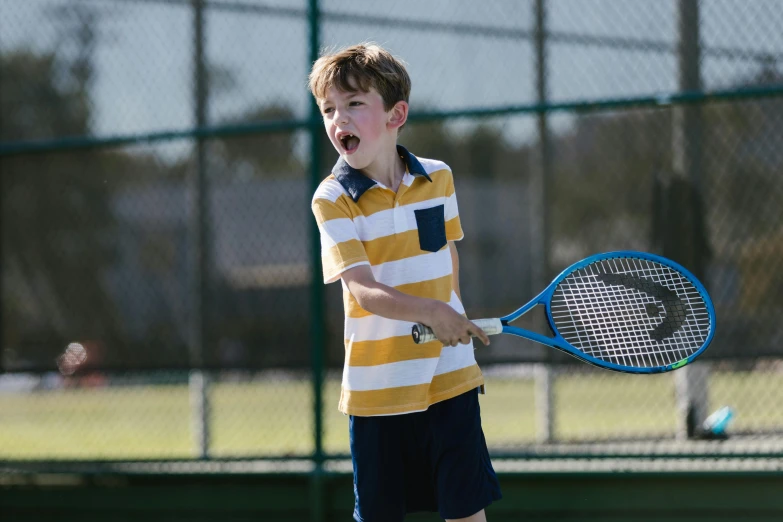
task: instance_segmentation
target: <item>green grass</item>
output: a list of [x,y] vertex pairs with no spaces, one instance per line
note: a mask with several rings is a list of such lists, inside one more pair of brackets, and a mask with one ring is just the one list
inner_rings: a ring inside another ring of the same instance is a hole
[[[194,456],[188,389],[185,384],[69,389],[0,395],[0,458],[124,459],[189,458]],[[226,382],[215,384],[211,391],[212,406],[211,421],[213,457],[230,457],[304,455],[312,452],[312,391],[308,380],[272,380],[251,382]],[[556,435],[569,441],[634,436],[673,436],[676,421],[673,375],[629,376],[602,372],[559,377],[555,389]],[[737,411],[733,429],[766,429],[783,427],[783,387],[775,374],[714,374],[710,383],[711,408],[729,404]],[[535,441],[535,408],[534,385],[531,379],[487,378],[487,394],[481,398],[483,426],[490,446],[503,448]],[[329,380],[325,389],[324,445],[327,452],[348,453],[347,418],[336,410],[339,393],[339,382]]]
[[619,374],[607,379],[602,379],[598,385],[594,374],[572,376],[557,383],[555,398],[556,417],[555,428],[558,435],[566,439],[599,439],[621,435],[632,436],[662,436],[675,433],[677,423],[674,385],[672,375],[658,375],[644,376]]

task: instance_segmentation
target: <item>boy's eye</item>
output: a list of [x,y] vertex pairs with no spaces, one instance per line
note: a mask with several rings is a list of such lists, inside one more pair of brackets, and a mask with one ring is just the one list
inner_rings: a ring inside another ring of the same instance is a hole
[[334,109],[331,107],[326,107],[328,108],[323,108],[322,111],[325,115],[326,114],[333,112]]
[[353,101],[348,105],[355,106],[360,105],[363,103],[359,101]]

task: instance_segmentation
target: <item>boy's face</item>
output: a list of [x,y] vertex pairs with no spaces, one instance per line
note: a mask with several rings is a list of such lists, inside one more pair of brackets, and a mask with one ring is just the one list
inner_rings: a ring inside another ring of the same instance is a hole
[[380,94],[372,88],[369,92],[358,91],[348,92],[332,87],[327,91],[326,99],[318,100],[327,134],[334,147],[350,166],[358,170],[368,167],[385,147],[396,143],[396,127],[389,127],[390,113],[385,111],[383,100]]

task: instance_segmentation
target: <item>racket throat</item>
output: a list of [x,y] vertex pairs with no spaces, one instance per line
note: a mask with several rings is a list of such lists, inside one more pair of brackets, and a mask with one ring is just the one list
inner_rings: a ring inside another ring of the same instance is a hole
[[[545,304],[540,303],[534,303],[522,310],[517,314],[500,319],[503,326],[517,331],[510,332],[533,341],[549,346],[553,346],[550,341],[558,337],[555,331],[547,313]],[[512,324],[518,319],[525,317],[522,321],[523,324]],[[526,335],[527,332],[534,335]],[[514,328],[518,326],[521,328]]]

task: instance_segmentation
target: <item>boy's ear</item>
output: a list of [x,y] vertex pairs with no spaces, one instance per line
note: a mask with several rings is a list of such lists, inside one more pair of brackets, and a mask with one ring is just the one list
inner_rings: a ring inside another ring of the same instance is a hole
[[398,101],[388,113],[387,126],[390,129],[398,129],[404,125],[407,120],[409,107],[407,102],[403,101]]

